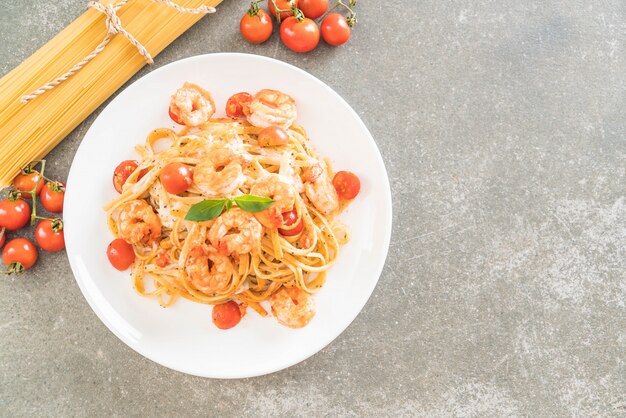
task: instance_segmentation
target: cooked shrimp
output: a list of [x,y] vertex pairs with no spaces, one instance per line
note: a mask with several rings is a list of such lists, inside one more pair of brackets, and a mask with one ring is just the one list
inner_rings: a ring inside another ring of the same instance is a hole
[[256,252],[260,249],[262,234],[262,227],[252,214],[243,211],[237,208],[234,208],[229,211],[224,213],[215,220],[208,233],[208,238],[213,246],[223,255],[227,256],[233,253],[242,254],[252,252]]
[[247,120],[253,125],[257,127],[264,128],[273,125],[288,129],[297,118],[297,111],[295,101],[288,95],[276,90],[264,89],[257,93],[247,109]]
[[192,284],[199,290],[205,293],[213,293],[227,287],[233,275],[233,267],[229,258],[219,254],[216,249],[206,244],[199,244],[191,248],[188,257],[185,262],[185,269]]
[[286,326],[293,328],[301,328],[308,324],[315,314],[314,303],[310,295],[301,289],[296,287],[288,288],[283,287],[271,297],[271,307],[273,315],[277,318],[278,322]]
[[210,152],[207,158],[197,165],[194,170],[193,182],[202,193],[206,196],[225,196],[231,194],[245,183],[246,178],[243,172],[243,164],[247,164],[247,160],[230,149],[226,148],[218,148]]
[[193,127],[201,125],[207,122],[215,112],[215,105],[211,94],[207,91],[194,84],[186,82],[182,88],[178,89],[171,99],[170,106],[170,113],[179,120],[182,124]]
[[336,210],[339,206],[339,201],[337,193],[327,172],[325,162],[319,161],[306,170],[303,176],[306,182],[305,187],[305,192],[308,198],[319,211],[327,215]]
[[255,182],[250,190],[250,194],[259,196],[268,197],[275,201],[269,208],[254,214],[261,224],[269,228],[275,228],[283,226],[285,222],[282,214],[290,211],[294,208],[296,195],[293,185],[283,176],[276,174],[268,174]]
[[129,201],[123,204],[119,209],[117,222],[118,232],[121,238],[131,244],[139,244],[137,243],[147,244],[160,237],[161,233],[161,222],[151,206],[143,199]]

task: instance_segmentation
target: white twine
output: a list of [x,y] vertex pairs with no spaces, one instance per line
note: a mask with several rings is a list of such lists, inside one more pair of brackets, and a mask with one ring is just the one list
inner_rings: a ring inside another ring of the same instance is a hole
[[[20,102],[26,103],[47,91],[52,89],[60,84],[69,78],[81,69],[101,52],[115,35],[119,33],[126,37],[130,43],[136,47],[138,51],[144,58],[148,64],[153,64],[153,59],[151,55],[143,45],[131,34],[123,28],[121,21],[116,12],[130,0],[122,0],[114,4],[110,4],[106,6],[96,1],[91,1],[88,6],[106,15],[106,22],[107,34],[100,44],[89,54],[66,72],[53,80],[45,84],[31,93],[21,97]],[[205,14],[214,13],[216,9],[210,6],[201,6],[197,8],[185,8],[169,0],[151,0],[152,2],[162,4],[172,8],[182,13],[199,14]]]

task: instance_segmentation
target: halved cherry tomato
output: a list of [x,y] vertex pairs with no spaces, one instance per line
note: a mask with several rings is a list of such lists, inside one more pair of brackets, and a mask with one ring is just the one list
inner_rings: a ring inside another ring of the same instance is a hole
[[183,124],[179,119],[178,116],[174,114],[171,110],[172,109],[168,109],[168,113],[171,119],[176,123],[180,125],[184,125]]
[[9,198],[0,201],[0,227],[4,227],[8,230],[17,230],[25,226],[29,222],[31,215],[31,209],[29,205],[25,200],[18,197],[9,195]]
[[58,213],[62,212],[63,208],[65,187],[61,182],[49,182],[44,185],[40,194],[40,200],[44,208],[48,211],[54,213]]
[[25,173],[23,172],[16,176],[13,182],[13,187],[18,191],[22,193],[22,197],[26,199],[30,199],[31,197],[30,192],[34,190],[36,184],[36,189],[35,194],[38,196],[44,184],[43,179],[39,172],[34,170],[29,171],[31,172]]
[[262,129],[258,135],[258,139],[259,145],[263,147],[284,145],[289,142],[289,136],[286,131],[281,128],[277,126],[272,125]]
[[[124,160],[115,168],[113,176],[113,184],[115,189],[118,193],[122,193],[123,186],[127,180],[130,175],[138,168],[138,162],[134,160]],[[139,175],[138,179],[141,179],[147,171],[143,170]]]
[[241,92],[233,95],[229,98],[226,104],[226,113],[228,117],[235,119],[243,117],[247,112],[247,107],[251,101],[252,103],[253,97],[249,93],[245,92]]
[[0,227],[0,247],[1,249],[4,244],[6,239],[6,230],[3,226],[1,229]]
[[63,222],[59,219],[45,219],[38,223],[35,232],[35,238],[38,245],[44,250],[50,252],[54,252],[62,250],[65,246],[63,227]]
[[[275,0],[277,8],[281,10],[291,9],[298,6],[298,0]],[[276,18],[277,16],[276,9],[274,8],[271,0],[268,0],[268,5],[269,11],[272,16]],[[293,11],[287,12],[281,12],[280,17],[281,21],[285,19],[290,16],[293,16]]]
[[316,19],[324,14],[328,8],[329,4],[329,0],[298,0],[298,7],[304,14],[308,18],[312,19]]
[[[297,235],[301,233],[304,227],[304,223],[302,217],[299,223],[295,227],[291,228],[279,228],[278,232],[285,236],[293,236]],[[292,210],[282,214],[285,226],[290,227],[296,222],[298,218],[296,210]]]
[[245,14],[240,21],[240,31],[243,37],[249,42],[255,44],[259,44],[264,42],[271,36],[273,27],[272,19],[268,13],[263,10],[258,9],[258,6],[257,9]]
[[23,238],[17,238],[8,242],[5,246],[2,252],[3,263],[8,267],[8,272],[19,272],[23,270],[28,269],[34,265],[38,257],[38,252],[34,244],[30,240]]
[[212,318],[213,322],[218,328],[223,329],[227,329],[231,328],[235,326],[240,322],[242,315],[239,305],[235,301],[230,301],[225,303],[214,305],[212,312]]
[[348,200],[355,198],[358,194],[360,190],[360,181],[358,177],[351,172],[345,171],[341,171],[336,173],[332,181],[332,183],[336,190],[340,198]]
[[312,50],[319,44],[320,34],[317,24],[313,20],[306,18],[300,21],[299,21],[293,16],[284,20],[280,27],[280,38],[287,47],[296,52],[307,52]]
[[323,39],[329,44],[334,46],[338,46],[343,44],[349,40],[351,33],[351,29],[345,17],[338,13],[331,13],[323,19],[321,26],[321,31]]
[[191,167],[181,163],[170,163],[163,168],[160,174],[160,179],[166,191],[172,194],[179,194],[185,192],[191,185],[193,181],[193,172]]
[[127,269],[131,266],[135,259],[135,254],[132,245],[128,243],[122,239],[119,238],[112,241],[109,245],[107,249],[107,256],[112,266],[118,270],[123,271]]

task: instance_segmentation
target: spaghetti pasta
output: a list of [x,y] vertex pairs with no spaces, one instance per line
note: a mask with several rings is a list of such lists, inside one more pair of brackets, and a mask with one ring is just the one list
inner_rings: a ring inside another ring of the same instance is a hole
[[[19,100],[22,96],[31,92],[64,73],[76,63],[84,59],[102,40],[106,32],[104,14],[90,8],[56,36],[16,68],[0,79],[0,187],[7,185],[23,166],[33,160],[39,159],[46,154],[145,64],[144,57],[139,54],[136,47],[120,36],[113,37],[109,43],[91,62],[70,78],[48,92],[25,104]],[[201,18],[202,14],[181,13],[173,8],[147,0],[131,0],[116,12],[126,30],[154,56]],[[218,5],[222,0],[175,0],[179,6],[190,8]],[[116,0],[100,0],[104,6],[115,4]]]
[[[139,156],[138,165],[125,181],[120,195],[105,206],[109,227],[114,236],[133,244],[136,257],[132,270],[134,288],[143,296],[156,298],[162,306],[169,306],[181,297],[198,303],[213,304],[234,301],[251,308],[264,317],[268,313],[263,304],[270,302],[273,314],[282,324],[292,327],[302,327],[315,315],[310,297],[324,285],[328,269],[333,265],[341,245],[349,240],[348,228],[335,218],[349,203],[339,199],[332,183],[333,173],[329,163],[318,156],[310,145],[305,130],[296,121],[285,131],[287,140],[279,145],[261,146],[259,138],[264,131],[247,121],[213,118],[196,127],[186,127],[179,132],[168,129],[156,129],[149,134],[144,144],[134,148]],[[239,196],[259,196],[273,199],[270,206],[253,213],[246,212],[244,206],[228,208],[212,219],[192,221],[185,218],[193,206],[208,199],[235,198]],[[193,170],[193,181],[186,191],[179,194],[169,193],[160,173],[171,164],[183,164]],[[248,119],[257,120],[261,115],[251,116],[248,110]]]

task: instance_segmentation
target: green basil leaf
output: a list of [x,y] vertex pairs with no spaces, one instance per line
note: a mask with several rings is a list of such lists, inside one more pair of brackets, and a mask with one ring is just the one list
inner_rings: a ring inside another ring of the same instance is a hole
[[227,212],[232,208],[233,202],[232,198],[228,198],[227,200],[226,198],[225,211]]
[[250,213],[258,212],[262,211],[268,208],[272,205],[274,201],[270,198],[252,195],[243,195],[233,199],[237,206],[243,210]]
[[226,199],[220,199],[218,200],[205,200],[194,205],[190,209],[185,216],[185,220],[195,221],[198,222],[207,221],[215,218],[221,214],[226,204]]

